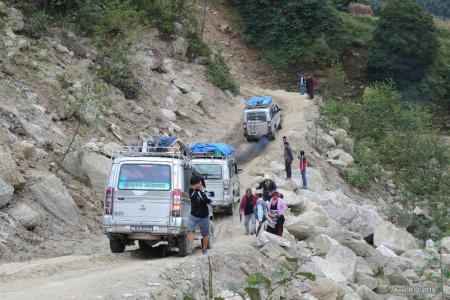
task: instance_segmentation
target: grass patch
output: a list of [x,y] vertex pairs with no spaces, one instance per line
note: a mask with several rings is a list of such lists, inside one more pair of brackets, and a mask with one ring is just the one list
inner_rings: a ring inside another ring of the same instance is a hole
[[230,72],[230,67],[226,63],[223,56],[219,55],[216,61],[206,66],[205,74],[207,79],[213,83],[217,87],[223,90],[228,90],[235,94],[238,94],[240,90],[239,84],[235,81]]

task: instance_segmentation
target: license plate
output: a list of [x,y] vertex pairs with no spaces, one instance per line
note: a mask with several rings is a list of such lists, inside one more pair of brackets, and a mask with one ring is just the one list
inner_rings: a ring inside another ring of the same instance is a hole
[[153,226],[130,226],[130,230],[133,232],[152,232],[153,230]]

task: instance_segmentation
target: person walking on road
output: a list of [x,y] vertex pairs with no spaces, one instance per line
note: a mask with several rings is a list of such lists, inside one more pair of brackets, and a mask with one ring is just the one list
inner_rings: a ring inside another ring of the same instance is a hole
[[257,199],[256,198],[252,193],[252,192],[251,188],[247,188],[246,193],[242,198],[240,205],[239,212],[240,218],[242,221],[242,214],[244,214],[244,224],[246,232],[245,235],[252,234],[256,233],[255,211]]
[[269,203],[269,208],[270,212],[276,215],[276,218],[275,231],[278,236],[283,236],[283,231],[285,219],[284,214],[286,207],[284,201],[280,196],[279,192],[278,191],[274,191],[271,199]]
[[306,174],[307,162],[306,158],[305,153],[302,149],[298,158],[300,159],[300,164],[299,164],[302,180],[302,184],[303,184],[302,188],[305,189],[307,189],[307,181]]
[[271,197],[271,193],[277,189],[277,187],[274,181],[270,179],[270,176],[266,174],[264,177],[264,180],[260,183],[256,189],[262,189],[263,193],[263,198],[265,201],[269,201]]
[[188,253],[191,254],[194,252],[194,245],[193,247],[194,240],[193,233],[198,224],[200,228],[201,234],[203,238],[202,249],[202,254],[207,255],[208,242],[209,238],[209,230],[210,224],[208,204],[212,203],[208,197],[207,192],[203,186],[200,176],[193,175],[190,180],[191,187],[189,191],[191,202],[191,213],[188,220],[188,241],[189,245],[188,249]]
[[256,234],[258,234],[262,226],[262,223],[266,220],[267,208],[267,202],[263,199],[261,190],[256,190],[256,197],[257,199],[255,213],[255,218],[258,224]]
[[306,83],[306,77],[302,74],[300,74],[299,77],[299,87],[301,95],[304,95],[305,91]]
[[289,142],[285,141],[284,144],[284,152],[285,168],[287,179],[290,180],[292,176],[292,171],[291,166],[292,162],[294,159],[291,147],[290,148]]

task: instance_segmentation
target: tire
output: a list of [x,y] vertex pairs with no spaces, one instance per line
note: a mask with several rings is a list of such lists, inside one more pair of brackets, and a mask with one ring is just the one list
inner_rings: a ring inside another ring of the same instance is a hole
[[283,120],[281,119],[279,124],[278,129],[282,129],[283,127],[282,122],[283,124]]
[[112,253],[123,253],[125,249],[126,244],[123,239],[117,238],[110,238],[110,248]]
[[247,142],[251,142],[252,140],[252,138],[248,137],[246,138]]
[[184,257],[188,255],[188,246],[187,235],[181,235],[177,238],[177,242],[179,251],[178,255],[181,257]]

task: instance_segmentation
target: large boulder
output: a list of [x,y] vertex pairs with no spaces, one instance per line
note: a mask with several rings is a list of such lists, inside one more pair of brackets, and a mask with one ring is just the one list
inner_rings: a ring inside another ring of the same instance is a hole
[[444,238],[441,241],[441,248],[443,253],[446,254],[450,254],[450,236],[448,236]]
[[348,166],[346,167],[350,167],[354,166],[354,159],[351,155],[346,152],[343,152],[339,155],[338,160],[343,162]]
[[361,286],[364,285],[368,287],[372,290],[376,289],[378,286],[378,280],[364,273],[358,272],[356,274],[356,283]]
[[97,153],[82,151],[84,150],[80,150],[69,153],[64,160],[62,164],[65,170],[66,170],[72,175],[78,178],[92,187],[97,194],[103,194],[111,166],[111,160],[104,156]]
[[336,142],[332,136],[325,134],[318,136],[316,145],[317,149],[320,153],[324,153],[328,151],[328,150],[336,147]]
[[381,295],[377,294],[368,287],[363,285],[358,287],[357,292],[361,297],[362,299],[367,300],[384,300],[384,297]]
[[330,159],[338,159],[338,157],[345,151],[341,149],[333,149],[335,150],[328,151],[327,154],[327,158]]
[[339,266],[335,265],[336,264],[331,263],[323,258],[318,256],[312,256],[311,260],[301,265],[300,268],[301,271],[309,272],[317,276],[325,277],[332,280],[336,282],[346,283],[347,279],[341,272]]
[[356,272],[362,273],[366,274],[370,276],[374,276],[375,274],[371,267],[369,265],[365,260],[365,259],[359,256],[357,256],[356,268]]
[[363,240],[350,239],[348,240],[343,241],[343,245],[347,247],[353,251],[357,255],[363,257],[368,257],[373,254],[375,250],[372,246],[368,244]]
[[332,131],[330,131],[330,135],[336,140],[336,142],[340,144],[341,143],[347,138],[347,134],[346,130],[345,130],[341,128],[337,128],[336,130]]
[[10,215],[13,219],[19,223],[27,229],[32,229],[39,225],[43,223],[44,219],[43,215],[37,212],[28,205],[24,203],[19,203],[8,210],[8,215]]
[[24,178],[17,168],[15,161],[11,154],[8,152],[1,151],[0,147],[0,178],[4,180],[7,183],[13,186],[17,189],[22,187],[26,183]]
[[112,157],[114,151],[116,151],[120,150],[122,146],[121,145],[114,142],[108,142],[107,144],[103,145],[102,149],[101,147],[101,152],[105,155],[109,157]]
[[404,252],[400,257],[404,260],[412,267],[415,269],[420,269],[426,267],[429,262],[433,257],[429,254],[425,252],[420,249],[412,249]]
[[317,250],[322,253],[328,253],[332,245],[338,245],[339,243],[335,240],[328,236],[324,234],[319,234],[321,235],[316,236],[314,240],[314,245]]
[[11,200],[13,196],[14,190],[13,186],[7,183],[2,179],[0,177],[0,208],[8,204]]
[[378,246],[383,245],[393,251],[398,255],[399,255],[408,250],[418,248],[415,238],[409,233],[405,230],[397,227],[393,224],[389,222],[383,222],[376,226],[374,233],[374,245]]
[[277,161],[271,161],[269,165],[270,170],[274,173],[278,175],[282,174],[285,170],[285,166],[279,162]]
[[78,227],[85,228],[84,222],[78,211],[78,209],[66,188],[64,186],[61,180],[52,174],[47,174],[38,178],[34,184],[29,187],[31,193],[35,199],[54,215],[66,223]]
[[292,224],[286,225],[285,227],[296,239],[301,240],[308,238],[313,232],[313,226],[303,221],[299,221]]
[[353,282],[355,278],[356,270],[356,254],[346,247],[339,244],[332,244],[325,258],[327,262],[336,266],[342,275],[346,278],[347,282]]
[[361,296],[357,293],[356,292],[353,292],[345,294],[342,300],[362,300]]
[[189,43],[185,38],[181,37],[177,37],[173,43],[172,42],[174,58],[180,60],[185,60],[186,58],[187,52],[189,47]]
[[400,268],[396,266],[391,264],[387,264],[383,270],[383,274],[386,279],[388,279],[390,284],[393,285],[406,286],[410,286],[411,284],[409,280],[407,278],[403,273]]
[[14,8],[10,7],[11,8],[6,9],[7,21],[8,28],[9,26],[13,32],[17,32],[23,30],[25,25],[23,20],[23,16],[22,12]]
[[172,111],[168,109],[162,108],[161,107],[160,111],[162,115],[163,116],[170,121],[175,121],[176,119],[176,114]]
[[383,245],[381,245],[376,248],[376,249],[378,252],[384,256],[389,257],[398,257],[397,254],[388,248]]

